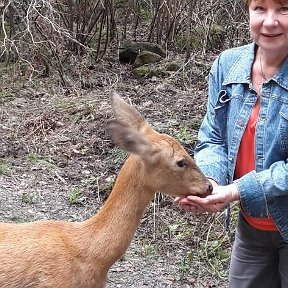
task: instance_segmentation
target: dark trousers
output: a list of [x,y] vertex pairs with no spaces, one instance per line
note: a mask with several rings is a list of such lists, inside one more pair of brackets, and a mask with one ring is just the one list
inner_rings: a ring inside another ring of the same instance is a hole
[[240,212],[237,228],[231,259],[229,278],[229,288],[288,288],[288,243],[284,242],[279,232],[268,232],[256,229],[250,226],[245,220]]

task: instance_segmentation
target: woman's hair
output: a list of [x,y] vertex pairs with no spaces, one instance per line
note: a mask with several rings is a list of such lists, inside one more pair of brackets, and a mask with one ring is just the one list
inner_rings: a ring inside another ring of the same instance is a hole
[[[251,3],[255,1],[256,0],[244,0],[246,10],[247,8],[248,10],[248,8]],[[272,0],[275,2],[281,4],[287,4],[288,0]]]
[[245,9],[248,10],[249,5],[250,5],[253,0],[244,0]]

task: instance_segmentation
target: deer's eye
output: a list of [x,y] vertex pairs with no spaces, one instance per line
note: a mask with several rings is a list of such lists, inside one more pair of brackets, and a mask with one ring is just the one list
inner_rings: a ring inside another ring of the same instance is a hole
[[177,166],[181,168],[183,168],[187,166],[187,162],[186,164],[185,160],[180,160],[176,162]]

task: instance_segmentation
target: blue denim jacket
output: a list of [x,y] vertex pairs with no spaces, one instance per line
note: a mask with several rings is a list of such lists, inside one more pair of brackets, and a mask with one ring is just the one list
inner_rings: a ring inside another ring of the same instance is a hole
[[199,141],[195,149],[195,160],[206,176],[213,179],[221,185],[226,185],[234,181],[239,188],[242,207],[249,216],[264,218],[270,215],[276,224],[284,240],[288,242],[288,165],[287,161],[288,153],[288,59],[284,62],[276,75],[264,82],[260,102],[260,108],[255,137],[255,163],[256,171],[252,171],[240,178],[235,180],[234,175],[237,154],[242,136],[256,101],[257,95],[251,84],[251,70],[255,54],[256,45],[254,43],[247,45],[227,50],[221,53],[213,64],[209,76],[209,96],[206,114],[198,134]]

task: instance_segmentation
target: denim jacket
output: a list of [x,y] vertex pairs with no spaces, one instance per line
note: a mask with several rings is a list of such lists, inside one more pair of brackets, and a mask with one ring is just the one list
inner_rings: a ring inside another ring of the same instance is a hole
[[272,78],[264,82],[260,99],[260,110],[255,135],[255,171],[252,171],[240,178],[235,180],[234,175],[237,155],[241,139],[250,116],[257,99],[257,94],[251,83],[251,70],[255,55],[256,44],[252,43],[247,45],[227,50],[221,53],[213,64],[209,76],[209,95],[206,113],[198,134],[198,142],[195,149],[195,160],[206,176],[213,179],[221,185],[226,185],[233,182],[239,187],[241,205],[245,212],[252,217],[264,218],[270,215],[273,219],[284,240],[288,243],[288,109],[288,59],[285,60],[277,74]]

